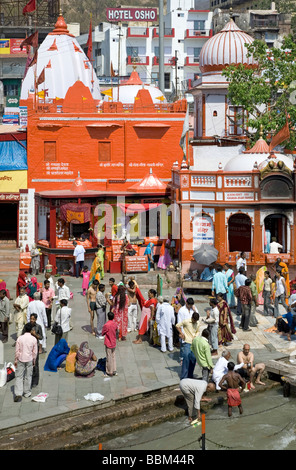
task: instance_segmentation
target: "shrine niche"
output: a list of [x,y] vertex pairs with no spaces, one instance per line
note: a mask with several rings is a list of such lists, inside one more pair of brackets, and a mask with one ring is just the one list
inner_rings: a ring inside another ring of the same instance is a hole
[[274,175],[266,177],[260,184],[261,194],[261,199],[273,199],[275,198],[280,199],[293,199],[293,184],[291,179],[286,177],[283,175]]

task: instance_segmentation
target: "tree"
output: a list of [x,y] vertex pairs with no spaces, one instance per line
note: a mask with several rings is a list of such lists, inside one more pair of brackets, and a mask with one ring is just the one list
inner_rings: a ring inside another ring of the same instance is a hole
[[241,64],[237,66],[229,66],[223,71],[223,75],[227,77],[229,84],[228,97],[232,105],[241,107],[248,120],[248,128],[256,130],[250,136],[252,142],[258,139],[261,124],[265,135],[273,136],[282,128],[288,119],[290,131],[290,140],[284,143],[291,150],[296,147],[296,133],[294,129],[296,118],[296,45],[293,40],[292,36],[284,37],[281,47],[269,49],[265,42],[256,39],[252,44],[244,46],[248,48],[248,54],[253,56],[257,64],[256,67],[251,68]]

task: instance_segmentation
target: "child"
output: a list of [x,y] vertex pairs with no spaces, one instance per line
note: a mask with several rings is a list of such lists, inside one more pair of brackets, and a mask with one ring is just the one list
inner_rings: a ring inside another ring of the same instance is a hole
[[116,367],[116,363],[115,352],[116,346],[117,326],[114,320],[114,313],[109,311],[108,316],[108,320],[103,327],[102,332],[102,336],[105,336],[105,341],[104,341],[106,353],[106,372],[104,375],[105,377],[110,376],[117,376]]
[[[228,362],[228,373],[222,377],[219,383],[219,387],[223,390],[227,390],[228,408],[228,416],[231,417],[232,415],[232,407],[238,406],[240,414],[244,413],[243,412],[239,390],[239,387],[241,387],[241,390],[244,390],[246,384],[244,379],[238,373],[234,371],[235,364],[232,362]],[[227,381],[227,386],[223,385],[224,381]]]
[[85,296],[89,286],[90,272],[87,266],[85,266],[84,265],[82,274],[83,278],[82,286],[83,292],[83,296]]
[[66,362],[65,371],[70,373],[74,373],[75,371],[76,355],[78,351],[78,345],[75,344],[71,346],[69,353],[66,358]]

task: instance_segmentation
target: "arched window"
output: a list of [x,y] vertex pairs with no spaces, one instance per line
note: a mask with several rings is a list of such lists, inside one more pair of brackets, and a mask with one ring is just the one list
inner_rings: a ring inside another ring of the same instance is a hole
[[242,252],[242,251],[249,252],[251,251],[252,227],[251,220],[249,216],[242,213],[238,213],[231,216],[228,221],[228,231],[229,251],[233,252],[237,251]]

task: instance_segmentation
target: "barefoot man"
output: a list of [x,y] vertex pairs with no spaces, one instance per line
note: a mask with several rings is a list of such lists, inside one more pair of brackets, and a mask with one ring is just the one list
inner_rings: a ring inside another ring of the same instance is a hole
[[[223,376],[219,383],[219,387],[223,390],[227,390],[228,408],[228,416],[231,417],[232,415],[232,407],[238,406],[240,414],[244,413],[243,412],[239,388],[241,388],[241,392],[245,387],[245,381],[240,375],[240,374],[234,371],[235,364],[232,362],[228,362],[228,373]],[[225,381],[228,385],[223,385]]]
[[[207,392],[205,391],[210,391],[208,384],[205,380],[200,380],[188,378],[185,378],[180,381],[180,389],[185,399],[188,409],[188,419],[191,424],[195,423],[197,421],[201,421],[200,402],[203,401],[209,402],[212,399],[202,396]],[[195,412],[197,412],[197,420],[193,420]]]
[[250,380],[250,385],[251,389],[255,389],[254,383],[253,383],[256,376],[255,384],[265,385],[265,383],[261,382],[261,376],[265,369],[265,364],[263,363],[254,364],[254,354],[250,350],[250,345],[246,343],[243,347],[242,351],[238,353],[237,358],[237,364],[244,363],[244,365],[236,371],[244,378]]
[[96,310],[96,295],[98,291],[99,281],[95,279],[87,291],[86,300],[88,308],[88,310],[90,314],[90,324],[92,332],[92,335],[96,335],[94,327],[94,314]]

